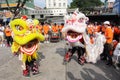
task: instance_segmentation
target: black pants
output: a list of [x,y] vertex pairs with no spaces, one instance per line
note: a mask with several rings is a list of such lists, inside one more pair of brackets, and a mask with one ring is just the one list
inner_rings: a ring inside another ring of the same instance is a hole
[[105,43],[103,53],[101,54],[101,58],[102,57],[107,60],[108,57],[108,63],[112,64],[112,55],[110,55],[110,50],[112,50],[112,45],[108,43]]
[[81,55],[82,57],[85,51],[85,49],[81,47],[77,46],[76,47],[72,47],[71,51],[70,52],[72,53],[71,57],[77,50],[78,58],[79,59],[80,59]]
[[7,45],[11,46],[9,45],[12,44],[13,40],[14,39],[10,36],[6,36],[7,41]]
[[[30,73],[30,71],[35,72],[33,71],[38,72],[38,65],[37,60],[33,59],[33,60],[29,62],[27,60],[26,63],[26,68]],[[35,70],[35,68],[36,68],[36,69]]]

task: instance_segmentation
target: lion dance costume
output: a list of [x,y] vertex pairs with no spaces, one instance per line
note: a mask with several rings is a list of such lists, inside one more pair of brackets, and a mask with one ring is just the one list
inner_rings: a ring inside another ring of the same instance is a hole
[[69,42],[66,44],[70,45],[68,50],[66,54],[64,59],[66,60],[64,61],[70,61],[71,58],[73,54],[77,51],[78,57],[78,63],[83,64],[84,64],[85,60],[84,55],[85,49],[83,37],[83,33],[85,32],[87,26],[86,22],[88,21],[88,18],[82,13],[77,10],[72,14],[68,15],[65,16],[65,26],[62,30],[62,32],[65,34],[66,40]]
[[[65,26],[62,30],[62,31],[65,35],[66,39],[68,42],[67,44],[69,48],[67,48],[68,50],[65,55],[64,60],[68,62],[68,60],[69,62],[73,54],[77,51],[78,57],[78,63],[83,64],[85,63],[83,62],[89,62],[96,63],[99,58],[100,54],[103,52],[104,46],[103,46],[106,40],[104,35],[99,32],[100,33],[96,32],[94,35],[94,43],[91,43],[90,41],[90,37],[87,32],[87,26],[86,22],[88,21],[88,18],[82,13],[77,10],[72,14],[68,15],[65,16]],[[85,53],[87,54],[84,54]]]
[[39,72],[38,67],[37,60],[39,57],[38,53],[37,52],[39,44],[39,41],[43,41],[44,40],[44,36],[38,31],[36,27],[39,23],[39,21],[37,20],[27,19],[25,20],[21,18],[22,19],[15,19],[10,22],[10,26],[13,32],[13,39],[14,41],[11,48],[13,54],[15,55],[19,55],[19,59],[22,61],[23,65],[22,64],[23,71],[23,75],[26,76],[30,76],[30,72],[31,70],[33,75],[40,73]]

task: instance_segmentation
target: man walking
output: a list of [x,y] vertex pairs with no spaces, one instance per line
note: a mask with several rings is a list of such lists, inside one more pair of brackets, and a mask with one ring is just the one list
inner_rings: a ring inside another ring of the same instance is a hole
[[106,42],[104,46],[104,50],[102,55],[102,59],[106,59],[108,61],[106,65],[110,65],[111,67],[112,63],[112,55],[110,53],[111,49],[112,51],[112,46],[113,36],[113,32],[109,21],[105,21],[104,23],[105,29],[106,27],[105,31],[104,36],[105,34]]

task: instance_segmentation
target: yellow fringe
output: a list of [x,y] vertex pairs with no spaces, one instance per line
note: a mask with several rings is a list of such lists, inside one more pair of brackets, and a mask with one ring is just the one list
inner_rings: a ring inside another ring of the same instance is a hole
[[22,62],[24,62],[28,61],[29,62],[33,60],[31,59],[38,59],[38,53],[34,52],[33,55],[28,55],[24,53],[23,56]]
[[13,41],[11,48],[12,53],[14,53],[18,52],[19,48],[20,48],[20,45],[18,43],[14,42]]

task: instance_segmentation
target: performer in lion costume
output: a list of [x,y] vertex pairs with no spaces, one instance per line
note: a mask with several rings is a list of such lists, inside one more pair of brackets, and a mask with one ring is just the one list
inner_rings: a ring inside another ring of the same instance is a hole
[[83,64],[84,64],[85,60],[87,62],[97,63],[95,62],[99,59],[98,58],[103,51],[104,46],[103,46],[105,42],[105,38],[104,35],[103,35],[100,33],[95,33],[94,36],[95,34],[94,40],[95,40],[93,44],[90,43],[90,37],[87,33],[87,26],[88,18],[82,13],[78,11],[78,8],[74,13],[69,15],[65,15],[65,26],[62,30],[63,34],[64,34],[65,38],[68,42],[67,41],[67,45],[69,45],[68,51],[67,51],[65,55],[64,60],[68,62],[68,60],[69,62],[73,54],[77,51],[78,57],[78,63]]
[[70,46],[65,56],[65,61],[70,61],[71,58],[73,54],[77,51],[78,57],[78,63],[83,64],[85,61],[84,55],[85,51],[84,41],[83,39],[83,35],[85,31],[87,26],[86,22],[88,21],[88,18],[82,13],[78,11],[78,8],[73,14],[67,15],[65,17],[65,26],[62,30],[63,34],[66,34],[64,35],[66,39],[68,42],[67,44],[70,45]]
[[32,71],[33,76],[34,75],[39,73],[38,67],[37,60],[39,56],[37,52],[39,44],[39,41],[43,41],[44,40],[44,36],[40,33],[38,31],[36,28],[36,27],[39,22],[38,20],[27,19],[27,20],[20,18],[22,19],[15,19],[10,22],[10,26],[13,32],[13,39],[14,41],[11,48],[13,54],[15,55],[19,55],[19,59],[21,60],[23,64],[22,63],[23,73],[24,76],[28,76],[30,75],[30,71]]

